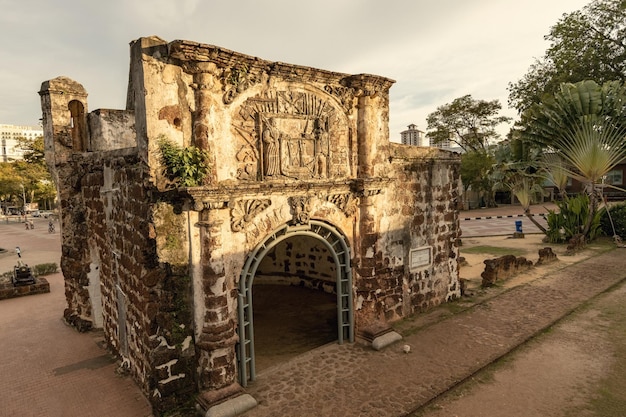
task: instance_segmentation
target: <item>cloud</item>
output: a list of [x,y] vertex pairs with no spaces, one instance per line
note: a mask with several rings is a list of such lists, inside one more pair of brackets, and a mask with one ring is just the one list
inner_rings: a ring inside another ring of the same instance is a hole
[[438,107],[466,94],[485,100],[499,99],[506,108],[507,84],[520,78],[537,56],[541,56],[547,47],[543,37],[563,13],[580,9],[588,0],[525,0],[474,0],[470,2],[440,0],[436,2],[391,0],[320,0],[313,2],[295,2],[291,0],[110,0],[104,3],[70,0],[22,0],[18,2],[0,0],[3,12],[0,17],[0,50],[4,57],[11,57],[9,64],[0,70],[0,88],[3,92],[3,100],[0,104],[0,123],[35,124],[41,115],[37,93],[42,81],[64,74],[83,84],[89,92],[89,108],[124,108],[128,76],[129,42],[143,36],[156,35],[168,41],[183,39],[216,45],[265,59],[347,73],[371,73],[397,80],[390,93],[390,138],[396,140],[408,124],[415,123],[425,131],[425,117]]

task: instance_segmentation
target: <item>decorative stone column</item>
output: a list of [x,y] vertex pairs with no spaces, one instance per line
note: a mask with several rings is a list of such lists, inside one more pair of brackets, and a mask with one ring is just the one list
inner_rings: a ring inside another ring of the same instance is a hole
[[204,294],[204,322],[196,345],[199,349],[198,361],[200,393],[197,400],[206,410],[213,404],[240,393],[243,389],[237,382],[237,367],[235,346],[238,340],[233,312],[229,308],[229,300],[230,296],[224,269],[222,235],[222,227],[223,221],[219,218],[218,211],[226,208],[225,202],[199,203],[197,209],[201,209],[199,227],[200,227],[202,282]]
[[[195,90],[195,105],[196,109],[193,115],[193,137],[194,145],[199,148],[208,151],[210,159],[210,163],[212,167],[216,167],[214,137],[213,139],[214,129],[212,119],[216,104],[213,97],[212,90],[215,84],[215,73],[217,69],[214,63],[198,63],[194,69],[197,71],[193,76],[194,84],[192,85]],[[215,169],[211,169],[210,182],[213,182],[216,178]]]
[[355,312],[355,319],[357,334],[377,348],[387,344],[391,340],[396,341],[399,335],[393,331],[385,319],[384,310],[384,300],[379,300],[379,293],[385,294],[389,285],[388,275],[385,270],[377,245],[380,238],[379,210],[375,196],[381,192],[379,183],[381,179],[375,177],[375,164],[380,158],[378,144],[382,143],[378,121],[380,117],[380,106],[375,102],[381,99],[378,95],[387,93],[389,86],[373,85],[366,76],[354,78],[352,85],[358,87],[357,139],[358,143],[358,170],[357,191],[360,198],[360,210],[358,234],[356,251],[357,261],[355,280],[356,296],[361,308]]
[[373,118],[372,100],[369,96],[363,95],[358,98],[357,138],[358,136],[358,178],[365,178],[373,176],[373,161],[375,152],[376,142],[369,124]]

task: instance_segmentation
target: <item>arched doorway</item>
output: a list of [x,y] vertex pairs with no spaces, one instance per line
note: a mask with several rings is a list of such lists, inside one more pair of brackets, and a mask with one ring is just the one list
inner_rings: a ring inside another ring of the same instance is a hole
[[246,386],[249,381],[253,381],[256,377],[254,338],[254,327],[252,301],[252,286],[256,272],[261,262],[267,253],[284,240],[299,236],[304,236],[315,239],[326,247],[336,266],[335,270],[337,307],[337,339],[340,344],[345,341],[354,342],[354,324],[352,290],[352,279],[349,248],[343,235],[333,227],[321,221],[311,220],[307,225],[285,225],[274,231],[250,253],[241,274],[239,286],[238,315],[238,330],[239,336],[238,357],[239,377],[241,386]]

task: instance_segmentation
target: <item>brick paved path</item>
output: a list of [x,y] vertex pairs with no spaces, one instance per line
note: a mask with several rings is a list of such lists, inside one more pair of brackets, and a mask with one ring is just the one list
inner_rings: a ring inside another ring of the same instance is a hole
[[[9,299],[0,301],[0,396],[0,416],[31,417],[109,417],[142,417],[151,415],[151,407],[131,378],[116,376],[116,363],[99,344],[103,340],[100,332],[79,333],[64,324],[62,319],[65,302],[63,279],[61,273],[45,277],[50,283],[51,293]],[[0,222],[0,246],[12,251],[0,256],[0,273],[10,270],[18,259],[13,251],[15,246],[20,246],[23,253],[22,260],[32,265],[48,262],[55,262],[59,265],[60,249],[59,234],[48,234],[46,221],[36,221],[35,229],[26,231],[23,224]]]

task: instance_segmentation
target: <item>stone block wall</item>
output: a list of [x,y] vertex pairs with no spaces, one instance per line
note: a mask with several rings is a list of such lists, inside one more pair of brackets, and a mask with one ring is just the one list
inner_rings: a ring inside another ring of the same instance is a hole
[[335,292],[336,276],[336,265],[327,248],[317,240],[301,238],[293,238],[276,247],[266,255],[260,265],[254,282],[273,283],[283,283],[291,285],[299,285],[309,288],[319,289],[328,292]]
[[[150,199],[150,187],[145,187],[147,169],[133,153],[123,154],[109,153],[101,155],[91,154],[81,162],[84,167],[90,161],[89,173],[81,179],[81,195],[85,210],[85,220],[90,264],[84,268],[99,269],[102,310],[105,336],[114,351],[120,354],[127,369],[140,384],[157,410],[166,410],[178,404],[195,390],[195,353],[193,345],[190,282],[187,256],[161,260],[157,251],[157,238],[183,242],[187,239],[183,227],[173,231],[168,222],[160,219],[163,215],[156,209],[157,205]],[[175,245],[175,251],[185,254],[184,245]]]
[[82,332],[102,325],[109,348],[119,356],[123,368],[133,376],[152,403],[155,413],[159,414],[186,402],[196,390],[196,370],[188,254],[185,245],[177,245],[178,257],[164,256],[157,251],[157,240],[169,237],[187,243],[186,227],[178,228],[179,237],[173,236],[171,228],[164,228],[157,206],[158,201],[165,201],[172,207],[179,204],[175,196],[173,202],[155,193],[145,161],[139,158],[134,139],[133,113],[122,111],[98,111],[87,114],[86,93],[80,84],[63,77],[42,83],[42,105],[44,125],[46,158],[56,184],[61,204],[62,257],[61,268],[64,275],[67,304],[64,314],[65,320]]
[[[394,182],[389,184],[384,205],[384,219],[381,226],[380,263],[388,274],[397,277],[389,281],[388,291],[383,292],[386,318],[392,321],[411,314],[424,311],[460,296],[457,266],[459,221],[456,205],[460,194],[460,157],[450,152],[429,148],[419,148],[391,143],[391,150]],[[421,255],[430,257],[416,266],[411,266],[411,253],[414,249]],[[379,284],[384,289],[384,281]]]
[[0,300],[24,296],[30,295],[41,294],[50,292],[50,286],[47,280],[42,277],[37,277],[34,284],[14,286],[8,279],[5,283],[0,280]]

